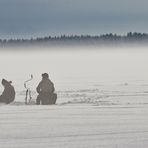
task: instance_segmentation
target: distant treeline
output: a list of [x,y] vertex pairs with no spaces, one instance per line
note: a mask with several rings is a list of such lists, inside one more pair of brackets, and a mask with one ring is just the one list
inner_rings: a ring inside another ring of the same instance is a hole
[[148,39],[148,34],[146,33],[145,33],[130,32],[125,35],[119,35],[110,33],[108,34],[99,35],[95,36],[87,35],[73,35],[67,36],[69,35],[64,35],[52,37],[51,36],[38,38],[24,39],[0,39],[0,46],[23,45],[76,45],[93,45],[106,44],[110,44],[127,43],[140,43],[144,44],[145,42],[147,45]]

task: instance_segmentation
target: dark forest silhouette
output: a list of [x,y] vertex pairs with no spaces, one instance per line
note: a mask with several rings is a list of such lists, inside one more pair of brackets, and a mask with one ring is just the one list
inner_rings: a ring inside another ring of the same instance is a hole
[[0,46],[4,46],[21,45],[50,45],[48,46],[57,45],[88,45],[93,45],[110,44],[116,44],[125,43],[123,44],[130,43],[138,43],[147,44],[148,40],[148,34],[146,33],[141,33],[133,32],[135,33],[130,32],[125,35],[119,35],[110,33],[108,34],[98,35],[94,36],[88,35],[64,35],[52,37],[51,36],[45,37],[26,39],[0,39]]

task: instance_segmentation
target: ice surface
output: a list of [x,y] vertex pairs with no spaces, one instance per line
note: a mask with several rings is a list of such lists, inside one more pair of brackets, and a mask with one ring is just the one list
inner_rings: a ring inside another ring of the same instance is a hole
[[79,148],[84,147],[88,148],[92,147],[113,148],[117,147],[124,148],[131,148],[148,147],[148,120],[147,116],[148,112],[148,105],[126,105],[98,106],[86,104],[77,105],[73,105],[69,104],[69,105],[38,106],[12,106],[8,105],[4,106],[1,106],[0,119],[0,146],[4,148],[26,148],[30,147],[35,148],[45,147],[43,148],[53,147],[57,148],[61,147],[65,148],[66,147]]
[[[121,51],[106,50],[100,51],[99,49],[85,51],[77,50],[53,51],[49,50],[45,51],[28,50],[24,50],[21,52],[1,52],[0,57],[1,60],[0,65],[1,69],[0,76],[13,81],[16,91],[16,101],[8,105],[0,104],[0,148],[51,148],[49,147],[58,148],[148,148],[148,69],[146,64],[148,61],[148,51],[137,50],[128,51],[129,49]],[[35,105],[36,94],[35,89],[41,78],[41,73],[48,72],[55,85],[56,91],[58,98],[56,105],[47,106]],[[23,86],[24,81],[30,78],[30,74],[33,74],[34,78],[28,85],[32,92],[32,99],[30,104],[25,106],[25,90]]]
[[[46,106],[37,106],[32,104],[28,105],[24,105],[24,97],[22,93],[19,93],[18,97],[15,102],[9,105],[1,104],[0,109],[0,147],[5,148],[38,148],[42,147],[47,148],[52,147],[59,148],[63,147],[64,148],[95,148],[137,148],[141,147],[144,148],[148,147],[148,100],[148,96],[146,91],[146,87],[142,85],[127,85],[129,86],[117,85],[108,86],[103,86],[95,86],[95,89],[89,89],[65,91],[58,91],[58,100],[56,105]],[[36,101],[34,97],[32,101]]]

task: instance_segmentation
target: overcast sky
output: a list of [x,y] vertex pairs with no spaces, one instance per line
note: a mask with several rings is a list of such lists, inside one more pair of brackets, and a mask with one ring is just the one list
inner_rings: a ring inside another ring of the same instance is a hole
[[51,36],[65,34],[86,34],[95,35],[105,33],[111,33],[109,32],[120,34],[125,34],[130,31],[144,32],[148,32],[148,0],[0,0],[0,38],[24,38],[48,36],[51,35]]

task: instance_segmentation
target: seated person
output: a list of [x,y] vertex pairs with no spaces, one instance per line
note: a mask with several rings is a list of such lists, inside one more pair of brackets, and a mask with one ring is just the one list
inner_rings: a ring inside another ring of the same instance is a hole
[[36,103],[37,104],[39,105],[41,101],[41,103],[42,105],[55,104],[57,98],[57,94],[54,93],[55,90],[54,85],[49,78],[48,74],[47,73],[43,73],[45,74],[42,74],[42,79],[40,83],[38,85],[36,89],[38,94],[39,94],[37,98]]
[[3,91],[1,96],[0,97],[0,103],[4,103],[8,104],[14,101],[15,97],[15,92],[14,87],[10,84],[13,82],[9,81],[11,82],[6,81],[8,80],[2,79],[2,82],[1,82],[4,87],[4,91]]

